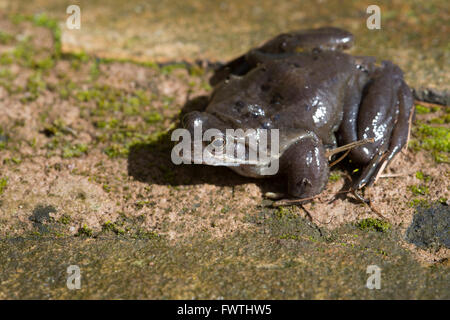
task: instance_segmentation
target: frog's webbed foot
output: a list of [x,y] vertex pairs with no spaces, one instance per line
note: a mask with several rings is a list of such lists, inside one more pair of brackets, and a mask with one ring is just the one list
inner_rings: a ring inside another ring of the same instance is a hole
[[409,136],[412,112],[413,110],[413,100],[411,92],[409,88],[404,81],[401,70],[395,65],[389,62],[383,62],[383,66],[375,71],[371,82],[367,85],[365,94],[362,98],[362,102],[357,112],[353,114],[353,124],[356,120],[357,133],[346,135],[349,136],[355,136],[360,139],[367,138],[374,138],[376,142],[363,146],[357,147],[350,152],[350,158],[355,162],[362,164],[364,167],[359,177],[353,184],[353,189],[357,190],[364,186],[371,186],[376,180],[387,165],[391,162],[394,157],[406,144]]
[[270,40],[258,48],[251,50],[247,53],[231,61],[217,69],[210,80],[211,85],[215,85],[232,75],[242,76],[254,68],[258,63],[265,59],[273,59],[298,52],[317,50],[342,50],[350,48],[353,44],[353,36],[350,32],[334,27],[323,27],[323,28],[303,30],[299,31],[281,34]]

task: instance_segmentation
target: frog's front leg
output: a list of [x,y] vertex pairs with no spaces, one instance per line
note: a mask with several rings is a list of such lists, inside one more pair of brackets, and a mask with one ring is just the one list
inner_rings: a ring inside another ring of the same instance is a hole
[[255,57],[259,54],[265,55],[269,58],[305,51],[311,51],[315,49],[324,50],[342,50],[350,48],[353,43],[353,35],[349,32],[338,28],[330,27],[323,27],[323,28],[303,30],[295,32],[281,34],[267,42],[258,48],[251,50],[247,53],[229,62],[216,70],[210,81],[211,85],[215,85],[224,80],[231,75],[235,75],[240,76],[244,75],[255,67],[257,63]]
[[[341,126],[347,127],[339,129],[345,132],[356,120],[356,133],[345,135],[349,137],[354,136],[349,140],[359,139],[374,138],[376,142],[353,149],[349,154],[352,161],[362,164],[364,167],[360,176],[353,184],[353,189],[358,189],[365,185],[371,186],[383,169],[406,144],[408,139],[413,108],[413,98],[410,90],[404,81],[402,71],[395,65],[389,62],[383,62],[383,66],[375,71],[371,80],[367,86],[358,111],[352,114],[353,119],[348,119]],[[344,139],[344,143],[353,142]]]

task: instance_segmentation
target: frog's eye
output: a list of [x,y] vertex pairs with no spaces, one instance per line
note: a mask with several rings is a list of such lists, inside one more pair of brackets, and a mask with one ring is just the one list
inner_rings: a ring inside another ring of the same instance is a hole
[[225,143],[225,142],[224,138],[220,137],[215,139],[214,139],[212,143],[212,144],[216,149],[220,149],[224,147]]

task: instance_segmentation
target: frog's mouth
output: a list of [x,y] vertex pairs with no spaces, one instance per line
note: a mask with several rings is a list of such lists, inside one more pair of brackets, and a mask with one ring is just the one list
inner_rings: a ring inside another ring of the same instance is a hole
[[204,164],[215,166],[224,166],[234,168],[247,168],[251,167],[257,169],[270,166],[272,162],[278,160],[280,155],[278,146],[279,142],[277,128],[275,133],[266,129],[238,128],[233,129],[233,125],[213,115],[195,111],[186,115],[183,119],[183,127],[187,129],[189,133],[190,148],[186,149],[186,154],[181,154],[184,163]]

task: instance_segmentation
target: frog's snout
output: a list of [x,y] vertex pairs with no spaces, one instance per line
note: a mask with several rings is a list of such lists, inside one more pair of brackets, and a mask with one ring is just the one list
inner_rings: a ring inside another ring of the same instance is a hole
[[328,181],[329,169],[325,150],[321,141],[312,132],[311,135],[300,140],[288,149],[283,156],[282,161],[288,164],[285,171],[288,179],[288,193],[293,196],[299,198],[306,198],[314,196],[320,193],[325,187]]

